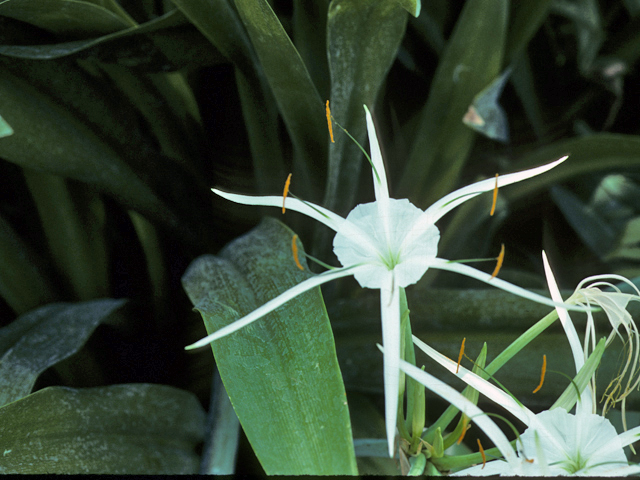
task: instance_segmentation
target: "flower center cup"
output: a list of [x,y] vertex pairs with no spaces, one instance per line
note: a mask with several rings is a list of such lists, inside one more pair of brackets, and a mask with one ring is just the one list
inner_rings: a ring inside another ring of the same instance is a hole
[[[416,229],[412,228],[425,213],[405,199],[388,199],[388,208],[382,210],[377,202],[357,205],[349,214],[343,226],[336,233],[333,243],[334,252],[343,266],[362,265],[353,275],[361,286],[374,289],[387,289],[389,274],[393,274],[396,285],[403,288],[417,282],[424,274],[437,254],[437,249],[440,233],[436,226],[432,225],[425,229]],[[383,217],[381,210],[386,212]]]

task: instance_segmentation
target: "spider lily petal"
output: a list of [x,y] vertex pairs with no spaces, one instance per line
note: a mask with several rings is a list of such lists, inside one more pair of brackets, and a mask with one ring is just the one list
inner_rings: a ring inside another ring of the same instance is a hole
[[436,258],[431,262],[430,267],[454,272],[474,278],[501,289],[530,300],[553,307],[561,307],[577,311],[586,312],[591,310],[590,308],[562,302],[557,302],[540,295],[517,286],[486,273],[464,264],[451,262],[444,259]]
[[[580,342],[579,338],[572,321],[565,307],[556,306],[556,310],[560,321],[567,337],[574,359],[576,373],[580,371],[585,362],[585,357]],[[543,250],[542,255],[546,278],[552,299],[557,302],[562,303],[563,301],[545,252]],[[578,403],[577,410],[583,413],[594,412],[594,407],[595,403],[593,398],[594,394],[593,390],[589,385],[585,390],[586,395],[580,395]]]
[[505,392],[474,373],[438,352],[415,336],[413,337],[414,344],[430,357],[466,383],[487,397],[500,404],[525,424],[528,424],[535,415],[532,411],[525,407]]
[[[295,198],[288,197],[286,201],[286,208],[306,215],[326,225],[335,231],[339,229],[345,219],[325,208],[308,202],[304,202]],[[283,196],[257,196],[236,194],[213,188],[211,189],[215,194],[233,202],[246,205],[267,206],[271,206],[282,207]]]
[[305,292],[322,284],[338,278],[352,275],[361,267],[353,266],[354,267],[331,270],[310,278],[291,288],[266,303],[249,314],[205,337],[191,345],[184,348],[189,349],[195,349],[206,345],[216,340],[232,333],[259,319],[295,297]]
[[383,334],[384,356],[384,380],[386,431],[390,458],[394,455],[396,425],[397,421],[399,382],[399,361],[401,357],[400,298],[400,291],[390,274],[387,279],[389,284],[388,288],[381,289],[380,303]]
[[450,403],[464,413],[485,432],[500,451],[509,464],[514,468],[518,467],[519,461],[514,451],[505,435],[489,417],[485,415],[483,411],[450,386],[430,374],[403,360],[400,360],[399,365],[401,370]]

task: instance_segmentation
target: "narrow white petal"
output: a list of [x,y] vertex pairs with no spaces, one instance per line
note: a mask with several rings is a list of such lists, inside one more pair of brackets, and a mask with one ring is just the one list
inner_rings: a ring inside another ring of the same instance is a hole
[[377,201],[390,198],[389,197],[388,185],[384,163],[379,145],[375,128],[370,112],[365,104],[363,106],[365,111],[370,148],[370,156],[374,169],[373,176],[375,197]]
[[392,288],[393,279],[391,273],[388,277],[389,283],[388,288],[381,289],[380,299],[381,305],[382,335],[384,348],[384,374],[385,408],[386,430],[390,457],[394,457],[394,442],[396,429],[399,391],[399,372],[400,350],[401,346],[399,288],[396,284]]
[[492,401],[504,408],[521,421],[528,426],[535,415],[532,411],[522,405],[518,404],[512,397],[499,388],[478,376],[461,365],[459,367],[458,373],[455,372],[458,368],[457,363],[443,355],[425,343],[415,336],[413,336],[414,344],[418,346],[422,351],[449,371]]
[[[323,207],[291,197],[287,197],[285,205],[286,209],[299,212],[312,218],[326,225],[335,231],[339,229],[345,219]],[[254,196],[237,194],[226,192],[213,188],[212,191],[216,194],[228,200],[241,204],[248,205],[271,206],[282,208],[283,196]]]
[[252,312],[230,324],[205,337],[191,345],[184,348],[188,350],[195,349],[206,345],[216,340],[232,333],[259,319],[295,297],[313,288],[335,279],[351,275],[358,269],[358,265],[346,268],[331,270],[312,277],[289,289]]
[[[582,346],[574,326],[567,310],[563,307],[557,306],[556,308],[559,318],[567,336],[573,354],[576,371],[577,373],[584,364],[584,357],[582,353]],[[554,301],[560,303],[564,302],[556,282],[545,252],[543,250],[542,255],[545,274],[551,296]]]
[[[457,190],[449,194],[437,201],[425,211],[425,217],[427,217],[427,223],[434,223],[452,209],[472,198],[482,193],[495,189],[495,178],[491,178],[467,186]],[[539,175],[548,171],[565,161],[569,157],[565,156],[553,162],[534,168],[501,176],[498,177],[498,188],[502,187]]]
[[370,155],[373,166],[373,174],[374,192],[376,200],[375,204],[378,211],[378,217],[380,224],[378,227],[382,230],[386,244],[389,245],[391,237],[390,227],[391,219],[389,194],[385,168],[374,125],[371,115],[366,105],[363,105],[365,110],[369,141],[370,143]]
[[623,433],[618,436],[619,439],[623,447],[625,447],[635,442],[640,440],[640,425]]
[[[573,323],[567,311],[564,307],[556,306],[557,313],[570,345],[574,360],[576,371],[578,374],[585,362],[581,343]],[[560,303],[564,303],[556,282],[545,252],[543,250],[542,255],[546,278],[551,296],[554,301]],[[593,413],[592,391],[589,385],[581,393],[576,412],[579,413]]]
[[409,363],[400,359],[400,369],[413,378],[457,408],[471,418],[472,421],[486,433],[494,444],[500,451],[513,470],[519,467],[519,460],[515,452],[511,446],[507,438],[490,417],[486,416],[482,410],[463,396],[457,391],[448,385],[424,371]]
[[551,307],[561,306],[570,310],[584,312],[590,311],[590,308],[575,305],[571,305],[563,303],[557,303],[550,299],[517,286],[496,277],[492,278],[490,274],[481,271],[464,264],[458,263],[451,263],[447,260],[439,258],[435,258],[431,263],[430,267],[454,272],[471,277],[514,294]]

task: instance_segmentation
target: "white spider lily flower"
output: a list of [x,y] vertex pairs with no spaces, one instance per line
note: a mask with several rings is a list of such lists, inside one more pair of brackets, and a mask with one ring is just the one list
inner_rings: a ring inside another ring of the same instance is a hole
[[[472,387],[520,420],[528,427],[517,442],[518,449],[517,458],[513,458],[513,449],[507,445],[494,432],[495,423],[487,417],[481,422],[479,416],[469,415],[470,407],[460,408],[459,393],[454,391],[456,395],[439,387],[432,376],[405,361],[400,362],[400,369],[468,415],[490,438],[501,452],[506,460],[495,460],[454,473],[458,476],[468,475],[481,476],[491,475],[546,476],[572,475],[589,476],[622,476],[640,473],[640,466],[628,464],[623,448],[640,438],[640,426],[619,435],[607,418],[585,411],[571,414],[561,407],[535,414],[501,389],[436,351],[414,336],[414,343],[430,357]],[[491,428],[486,427],[491,422]]]
[[[606,342],[608,346],[617,334],[627,349],[626,362],[617,377],[611,381],[603,395],[606,399],[602,415],[606,415],[607,410],[618,402],[622,401],[622,412],[623,428],[627,429],[625,412],[626,406],[626,397],[640,384],[640,335],[636,324],[626,308],[631,301],[640,301],[640,291],[631,281],[622,276],[613,274],[590,276],[581,281],[572,295],[564,302],[544,252],[543,259],[547,281],[552,298],[557,302],[581,305],[591,308],[594,304],[602,308],[613,328]],[[579,370],[595,347],[596,341],[595,324],[591,310],[587,311],[587,322],[583,347],[581,345],[570,317],[565,307],[557,306],[556,310],[569,339],[577,371]],[[587,388],[584,403],[577,406],[596,414],[595,378],[591,380],[591,385]],[[622,293],[619,288],[609,282],[602,280],[614,280],[627,283],[637,294]],[[623,338],[619,330],[621,324],[627,333],[628,341]],[[611,288],[613,292],[604,292],[599,287]],[[623,391],[621,385],[627,374],[627,381]]]
[[[294,198],[286,198],[286,208],[306,215],[324,224],[336,232],[333,242],[334,252],[343,267],[329,270],[300,283],[232,324],[228,325],[187,347],[189,349],[201,347],[229,334],[260,318],[300,294],[329,281],[351,275],[365,288],[380,289],[382,330],[385,350],[384,361],[385,412],[390,456],[393,456],[398,404],[400,346],[401,344],[399,290],[419,281],[429,267],[461,273],[523,297],[555,307],[553,301],[463,264],[453,263],[437,257],[437,245],[441,234],[434,223],[455,207],[480,194],[542,174],[566,160],[566,156],[548,164],[527,170],[481,181],[452,192],[422,211],[407,200],[390,198],[385,169],[372,118],[365,105],[374,184],[375,202],[358,205],[344,218],[320,206]],[[283,196],[251,196],[229,193],[213,188],[214,193],[233,202],[248,205],[283,207]]]

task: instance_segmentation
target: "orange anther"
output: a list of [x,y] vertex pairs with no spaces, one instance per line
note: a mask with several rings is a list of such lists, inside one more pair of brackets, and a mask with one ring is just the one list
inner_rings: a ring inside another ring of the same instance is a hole
[[482,446],[480,439],[478,437],[477,441],[479,449],[479,451],[481,454],[483,461],[483,466],[480,468],[483,469],[486,465],[486,457],[485,452]]
[[490,216],[494,216],[497,201],[498,189],[498,174],[496,174],[495,177],[495,186],[493,192],[493,197],[492,206],[490,212]]
[[327,100],[326,103],[326,115],[331,142],[335,143],[333,134],[333,130],[331,116],[330,108],[329,104],[329,100]]
[[287,178],[285,184],[283,192],[283,196],[282,213],[284,214],[286,210],[285,207],[285,201],[289,192],[289,189],[291,181],[292,174],[290,173]]
[[542,366],[540,383],[539,384],[533,392],[534,393],[536,393],[542,388],[544,381],[546,370],[547,363],[546,356],[547,355],[543,355],[543,362]]
[[294,260],[297,266],[300,270],[304,270],[304,268],[299,261],[298,256],[298,247],[296,242],[298,238],[298,234],[294,234],[293,238],[292,239],[292,251]]
[[459,372],[459,368],[460,366],[461,360],[464,354],[464,350],[466,339],[466,337],[464,337],[462,341],[458,359],[457,363],[456,374]]
[[491,279],[495,278],[498,274],[502,266],[504,258],[505,252],[505,248],[503,243],[501,246],[501,250],[498,257],[497,258],[497,263],[495,268],[490,278]]

